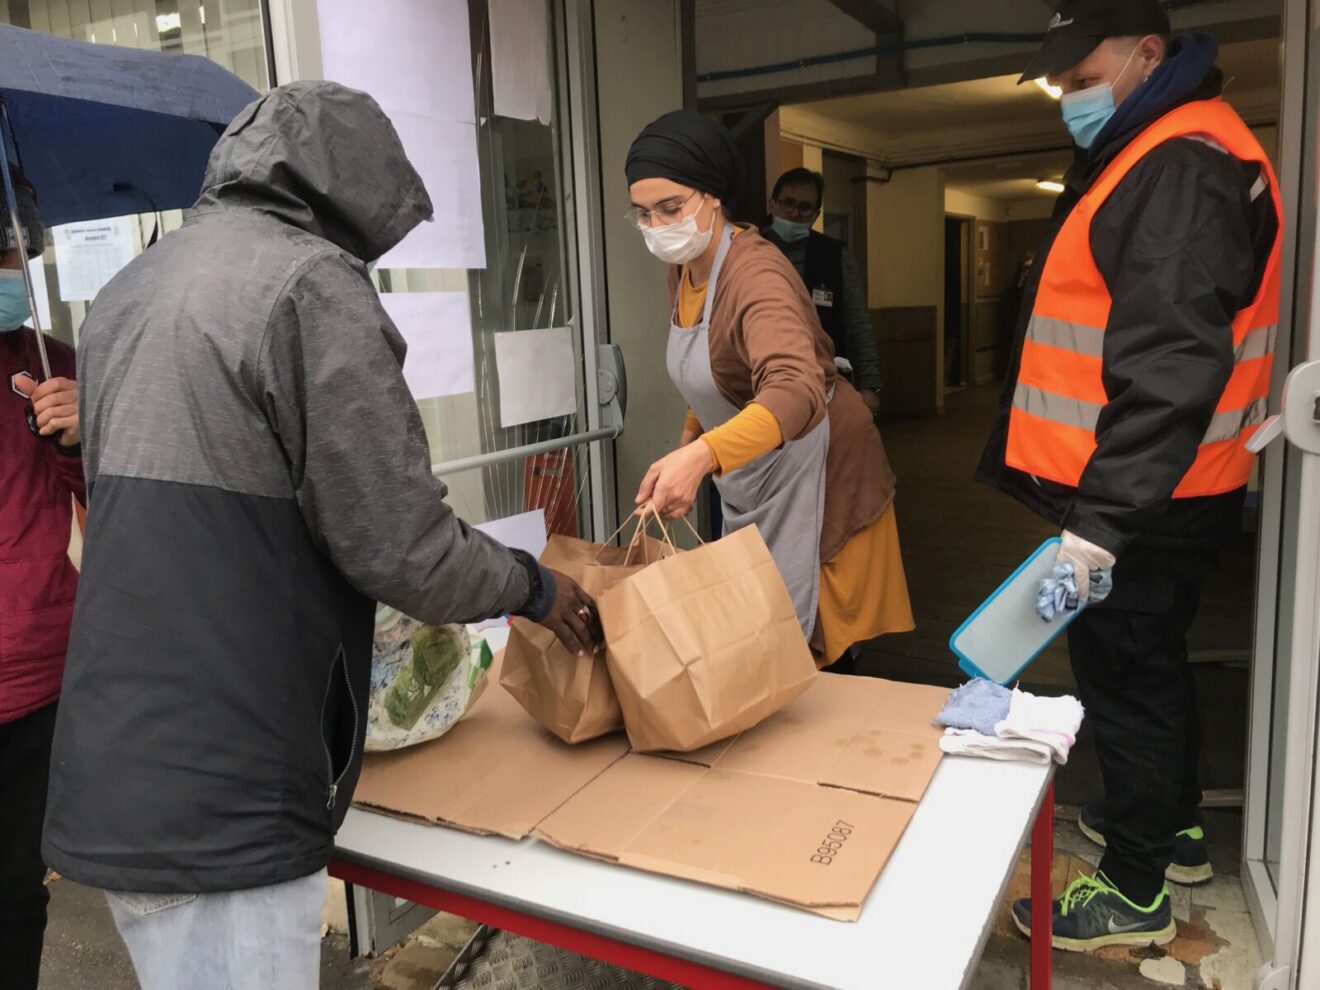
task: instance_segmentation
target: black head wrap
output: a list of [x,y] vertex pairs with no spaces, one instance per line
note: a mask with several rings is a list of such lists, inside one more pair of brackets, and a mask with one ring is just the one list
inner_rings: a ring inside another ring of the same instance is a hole
[[736,195],[743,179],[742,157],[732,134],[721,124],[695,111],[679,110],[664,115],[646,127],[632,144],[626,160],[626,177],[630,185],[642,179],[662,178],[688,185],[704,193],[726,201]]

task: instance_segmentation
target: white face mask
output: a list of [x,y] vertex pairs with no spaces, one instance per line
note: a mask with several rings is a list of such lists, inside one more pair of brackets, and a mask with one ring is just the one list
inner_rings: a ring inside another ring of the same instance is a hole
[[692,215],[675,224],[659,227],[643,227],[641,231],[648,249],[656,258],[668,264],[681,265],[689,263],[702,255],[708,248],[713,235],[714,225],[713,220],[708,230],[702,231],[698,228],[697,215],[701,212],[699,207]]

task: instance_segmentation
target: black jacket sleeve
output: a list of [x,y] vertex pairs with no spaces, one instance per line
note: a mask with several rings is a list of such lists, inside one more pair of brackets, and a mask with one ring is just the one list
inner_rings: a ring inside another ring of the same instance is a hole
[[1250,187],[1241,162],[1198,141],[1175,140],[1151,153],[1125,179],[1095,217],[1091,234],[1092,251],[1113,300],[1104,338],[1103,379],[1108,401],[1097,422],[1097,450],[1083,473],[1074,502],[1065,519],[1065,528],[1117,555],[1123,551],[1152,517],[1165,511],[1172,494],[1192,464],[1235,363],[1231,322],[1249,300],[1257,265],[1250,221]]

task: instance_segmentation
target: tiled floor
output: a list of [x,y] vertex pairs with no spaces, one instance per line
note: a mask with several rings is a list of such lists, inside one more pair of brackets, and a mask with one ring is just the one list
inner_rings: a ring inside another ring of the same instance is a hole
[[[1110,948],[1092,955],[1054,952],[1054,990],[1152,990],[1169,986],[1199,990],[1249,990],[1261,957],[1238,876],[1236,842],[1223,843],[1223,831],[1232,831],[1232,819],[1214,815],[1208,827],[1212,842],[1211,851],[1217,875],[1213,881],[1195,888],[1170,886],[1179,938],[1163,949]],[[1001,911],[972,987],[976,990],[1026,990],[1028,945],[1008,918],[1006,908]],[[1093,872],[1100,852],[1075,826],[1076,807],[1059,806],[1056,816],[1054,887],[1057,894],[1080,871]],[[1010,900],[1029,893],[1028,859],[1025,853],[1010,889]]]

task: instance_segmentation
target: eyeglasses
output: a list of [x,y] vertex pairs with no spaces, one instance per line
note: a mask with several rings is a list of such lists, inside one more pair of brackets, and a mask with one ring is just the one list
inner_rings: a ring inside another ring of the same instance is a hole
[[699,189],[694,191],[681,201],[675,197],[661,203],[651,210],[635,206],[629,209],[625,215],[628,220],[640,229],[646,229],[654,226],[657,218],[661,226],[668,226],[676,223],[683,219],[683,213],[687,205],[695,196],[702,195]]
[[782,197],[773,200],[773,202],[784,218],[814,219],[819,211],[819,206],[814,202],[805,202],[786,197]]

